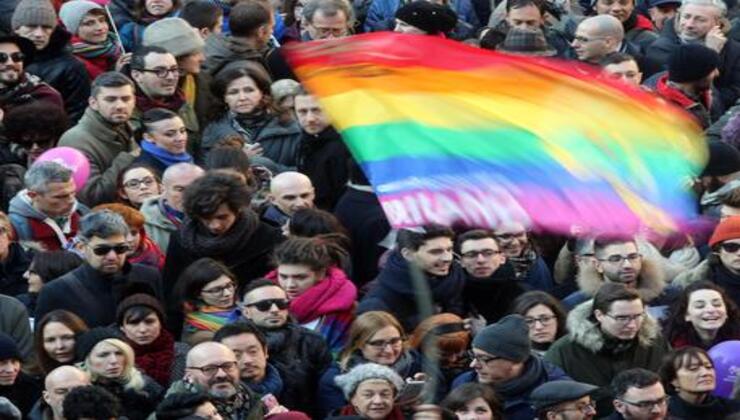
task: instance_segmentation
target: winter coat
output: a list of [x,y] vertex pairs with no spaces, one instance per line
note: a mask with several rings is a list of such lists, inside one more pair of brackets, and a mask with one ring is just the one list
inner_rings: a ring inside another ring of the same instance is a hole
[[729,271],[721,262],[717,256],[710,255],[707,259],[694,268],[686,271],[674,279],[673,284],[680,288],[684,288],[697,281],[704,280],[708,280],[722,287],[735,304],[740,305],[740,276]]
[[16,195],[11,201],[8,215],[10,219],[19,241],[37,242],[44,250],[51,251],[64,249],[75,236],[77,232],[80,218],[89,212],[88,208],[78,202],[73,209],[63,226],[59,226],[56,221],[33,207],[25,189]]
[[570,312],[567,322],[569,334],[557,340],[544,355],[545,360],[559,366],[574,380],[595,385],[601,387],[592,396],[597,403],[597,412],[601,415],[608,415],[613,411],[612,400],[613,396],[610,386],[611,381],[617,373],[627,369],[639,367],[654,371],[658,370],[664,357],[670,350],[668,343],[661,334],[659,325],[653,317],[646,314],[636,337],[629,346],[618,348],[602,332],[598,322],[592,320],[593,304],[592,300],[578,306]]
[[116,309],[124,294],[130,294],[135,291],[152,294],[162,300],[162,286],[160,276],[157,270],[147,266],[126,263],[122,271],[111,275],[100,273],[87,263],[45,285],[39,295],[36,315],[39,319],[49,312],[59,309],[67,310],[76,314],[84,320],[89,328],[100,326],[107,326],[116,322]]
[[298,170],[310,178],[315,189],[315,202],[316,207],[329,211],[333,210],[346,185],[348,178],[348,159],[350,159],[349,151],[344,144],[340,135],[334,128],[329,127],[317,135],[311,135],[304,132],[302,136],[298,162]]
[[71,37],[61,26],[57,26],[52,33],[49,43],[44,49],[36,52],[32,62],[26,69],[29,73],[34,74],[50,85],[60,93],[64,101],[64,107],[72,123],[79,120],[88,104],[88,99],[90,95],[90,79],[84,64],[72,55],[69,44]]
[[129,21],[122,26],[119,31],[119,35],[121,40],[123,49],[128,52],[134,52],[142,43],[144,31],[148,25],[133,21]]
[[32,259],[32,255],[26,251],[16,242],[9,243],[9,253],[5,262],[0,262],[0,294],[15,296],[27,292],[28,288],[28,282],[23,276],[30,264]]
[[700,98],[694,98],[689,96],[677,88],[669,84],[668,80],[669,74],[663,74],[658,80],[656,86],[655,93],[667,101],[683,109],[693,116],[695,121],[702,129],[706,129],[711,125],[713,120],[710,113],[711,107],[711,90],[704,91]]
[[639,14],[637,10],[634,10],[631,15],[623,24],[625,35],[624,40],[638,46],[640,52],[645,53],[650,45],[658,38],[658,34],[654,30],[653,25],[649,18]]
[[463,292],[466,308],[466,312],[474,316],[481,314],[488,324],[495,323],[502,317],[508,314],[511,305],[514,300],[529,289],[524,283],[515,279],[513,267],[508,263],[500,266],[489,278],[476,278],[466,272],[466,278]]
[[704,403],[696,405],[683,400],[677,395],[672,395],[668,403],[668,419],[673,420],[710,420],[725,419],[731,414],[740,412],[740,401],[733,400],[712,395],[708,395]]
[[33,337],[29,320],[29,315],[24,305],[19,301],[12,297],[0,294],[0,332],[4,333],[12,337],[14,341],[17,345],[26,365],[34,359]]
[[[403,5],[409,1],[403,0],[372,0],[368,10],[364,25],[364,32],[391,31],[395,28],[395,12]],[[470,0],[450,0],[450,6],[456,13],[459,19],[469,25],[474,33],[481,25]]]
[[[399,251],[392,251],[385,266],[379,275],[377,281],[361,301],[358,307],[357,314],[377,310],[389,312],[395,316],[406,331],[413,331],[420,322],[416,301],[416,290],[412,281],[408,263]],[[432,304],[437,313],[449,312],[465,317],[463,297],[465,282],[465,275],[463,269],[454,261],[447,276],[443,277],[437,277],[425,276],[431,292]]]
[[360,287],[375,278],[379,272],[378,262],[381,256],[386,250],[378,244],[386,237],[390,230],[390,225],[377,197],[370,186],[357,185],[350,183],[340,197],[334,210],[334,214],[348,231],[352,246],[351,263],[353,270],[352,280]]
[[[244,403],[239,407],[234,407],[233,403],[230,403],[221,399],[214,398],[210,399],[224,420],[260,420],[264,419],[267,409],[257,394],[243,384],[239,383],[237,387],[237,400]],[[164,398],[174,394],[183,393],[207,393],[207,389],[199,385],[186,382],[181,380],[173,383],[167,390]],[[156,415],[151,415],[147,420],[156,420]]]
[[206,39],[204,51],[206,58],[202,70],[208,72],[213,78],[230,63],[240,61],[250,61],[262,65],[269,73],[269,68],[267,62],[269,51],[257,51],[247,44],[242,39],[223,34],[213,34]]
[[[728,109],[733,106],[740,96],[740,43],[730,38],[725,44],[720,54],[719,77],[715,80],[714,84],[718,89],[720,93],[720,101],[723,109]],[[665,21],[663,30],[657,39],[650,46],[647,51],[648,57],[660,63],[666,68],[670,54],[682,43],[675,31],[673,20]]]
[[281,394],[276,396],[281,404],[293,410],[301,411],[316,419],[318,412],[318,403],[314,395],[322,375],[330,365],[332,361],[332,356],[324,339],[320,334],[290,322],[283,327],[274,329],[260,328],[266,337],[270,363],[279,371],[283,381],[283,390]]
[[208,125],[203,132],[201,147],[201,154],[205,157],[210,149],[220,140],[227,136],[234,135],[240,136],[247,144],[259,143],[263,149],[263,157],[269,159],[279,165],[282,170],[296,169],[297,158],[301,137],[300,126],[295,122],[282,124],[277,116],[267,115],[263,124],[256,130],[255,136],[250,138],[250,134],[239,124],[234,113],[228,111],[224,116]]
[[[535,418],[535,413],[529,402],[529,396],[534,389],[547,382],[558,380],[566,380],[570,379],[562,369],[536,356],[531,356],[525,363],[525,367],[520,376],[503,383],[494,386],[495,391],[503,403],[503,410],[504,418],[508,420],[530,420]],[[477,375],[475,371],[469,371],[457,377],[452,384],[453,389],[466,383],[477,382]]]
[[43,82],[40,77],[29,73],[24,73],[19,84],[10,88],[6,88],[0,89],[0,107],[6,114],[15,107],[35,101],[44,101],[50,104],[61,108],[64,107],[64,101],[60,93],[54,88],[47,83]]
[[0,397],[5,397],[21,411],[23,418],[27,418],[35,403],[41,396],[43,387],[39,381],[23,372],[19,372],[13,385],[9,386],[0,386]]
[[148,237],[157,244],[162,251],[166,251],[169,245],[169,241],[171,234],[177,231],[178,227],[175,223],[166,216],[162,208],[164,198],[160,196],[146,199],[139,210],[145,218],[145,222],[144,227]]
[[146,420],[150,414],[156,410],[156,406],[161,402],[164,392],[164,388],[149,377],[143,374],[144,386],[138,390],[124,388],[121,384],[114,382],[96,382],[92,385],[100,386],[116,396],[121,406],[121,415],[131,420]]
[[99,204],[117,201],[117,179],[121,171],[127,166],[134,162],[135,157],[130,153],[140,149],[133,137],[132,128],[127,124],[113,125],[104,119],[98,112],[89,107],[85,112],[79,123],[64,133],[59,142],[59,146],[71,147],[81,151],[87,158],[90,164],[90,175],[85,185],[78,195],[79,199],[91,207]]

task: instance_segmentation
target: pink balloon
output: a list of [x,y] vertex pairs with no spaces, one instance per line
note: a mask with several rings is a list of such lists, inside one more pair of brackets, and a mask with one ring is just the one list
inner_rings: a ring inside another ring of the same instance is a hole
[[35,162],[52,161],[58,163],[72,170],[77,192],[81,191],[88,179],[90,174],[90,165],[88,160],[84,154],[78,150],[70,147],[58,147],[45,151]]
[[730,340],[719,343],[711,348],[708,353],[714,364],[716,376],[716,387],[713,394],[722,397],[729,398],[740,369],[740,341],[736,340]]

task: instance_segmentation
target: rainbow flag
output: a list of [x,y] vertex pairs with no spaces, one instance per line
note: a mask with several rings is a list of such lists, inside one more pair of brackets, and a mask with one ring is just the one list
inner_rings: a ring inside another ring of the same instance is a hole
[[568,232],[573,226],[604,233],[623,233],[647,227],[660,231],[675,230],[695,216],[695,200],[686,189],[687,180],[700,172],[707,159],[706,146],[697,125],[683,112],[645,92],[626,88],[571,63],[498,54],[435,37],[383,33],[288,46],[288,60],[307,89],[315,94],[367,175],[393,227],[411,227],[430,222],[485,227],[493,227],[514,221],[547,231]]

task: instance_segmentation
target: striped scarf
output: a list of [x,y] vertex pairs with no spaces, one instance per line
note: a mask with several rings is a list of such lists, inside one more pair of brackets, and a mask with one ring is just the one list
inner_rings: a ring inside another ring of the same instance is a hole
[[186,328],[191,331],[216,331],[225,325],[237,321],[241,315],[237,306],[230,309],[224,309],[205,305],[199,307],[193,311],[186,311],[186,316],[185,320]]
[[121,53],[120,47],[116,41],[115,35],[111,32],[104,43],[96,44],[89,43],[76,36],[73,37],[71,41],[72,49],[73,54],[88,59],[92,59],[102,57],[106,57],[110,61],[114,63],[117,60]]

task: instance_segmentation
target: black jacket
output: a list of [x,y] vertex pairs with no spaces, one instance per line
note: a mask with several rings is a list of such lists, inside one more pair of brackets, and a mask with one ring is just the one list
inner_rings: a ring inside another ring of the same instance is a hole
[[348,179],[348,166],[349,152],[344,144],[340,135],[334,128],[329,127],[317,135],[313,135],[303,132],[302,136],[298,162],[298,170],[310,178],[315,189],[315,205],[323,210],[332,211],[344,189]]
[[32,255],[26,251],[17,243],[14,242],[9,245],[9,253],[8,258],[5,263],[0,262],[0,294],[15,296],[24,293],[28,290],[28,285],[27,281],[23,276],[30,264],[32,259]]
[[5,397],[20,410],[24,419],[28,416],[37,400],[41,397],[42,387],[39,381],[24,373],[20,372],[12,386],[0,386],[0,397]]
[[145,384],[141,390],[125,389],[121,384],[115,383],[105,383],[99,382],[93,384],[102,387],[111,392],[121,402],[121,415],[130,420],[145,420],[155,411],[157,406],[162,399],[165,391],[158,383],[148,376],[144,376]]
[[699,405],[690,404],[674,394],[669,401],[669,418],[673,420],[710,420],[723,419],[734,413],[740,412],[740,401],[736,401],[710,395],[704,403]]
[[464,289],[464,296],[467,312],[484,317],[488,324],[497,322],[500,318],[508,314],[512,302],[520,295],[528,290],[524,283],[516,280],[514,269],[509,262],[498,268],[489,278],[480,279],[473,277],[466,273],[466,279]]
[[160,275],[157,270],[151,267],[137,264],[126,264],[121,272],[111,275],[105,275],[92,268],[89,264],[85,263],[81,266],[44,286],[39,294],[36,311],[36,316],[39,320],[47,313],[57,309],[63,309],[75,313],[85,321],[88,327],[107,326],[116,322],[115,314],[118,304],[126,295],[136,292],[142,292],[151,294],[162,300],[162,287]]
[[60,93],[64,101],[64,106],[72,124],[78,121],[88,104],[88,99],[90,95],[90,81],[88,73],[83,63],[73,56],[69,50],[69,41],[72,36],[58,25],[52,34],[48,45],[42,51],[37,51],[31,64],[27,67],[27,71],[38,76]]
[[[361,300],[357,310],[358,315],[365,312],[377,310],[389,312],[395,316],[407,332],[412,332],[421,321],[416,302],[417,291],[411,279],[408,263],[397,250],[390,254],[386,265],[380,273],[376,282],[370,289],[367,295]],[[427,283],[431,291],[432,304],[437,313],[450,312],[461,316],[465,316],[463,300],[463,293],[465,282],[465,275],[463,269],[454,261],[446,277],[432,277],[426,276]]]
[[314,418],[318,410],[314,396],[322,374],[331,365],[332,357],[324,338],[319,334],[290,322],[283,327],[276,329],[261,329],[266,336],[270,363],[279,370],[283,383],[283,390],[280,396],[277,396],[281,404],[293,410],[301,411]]

